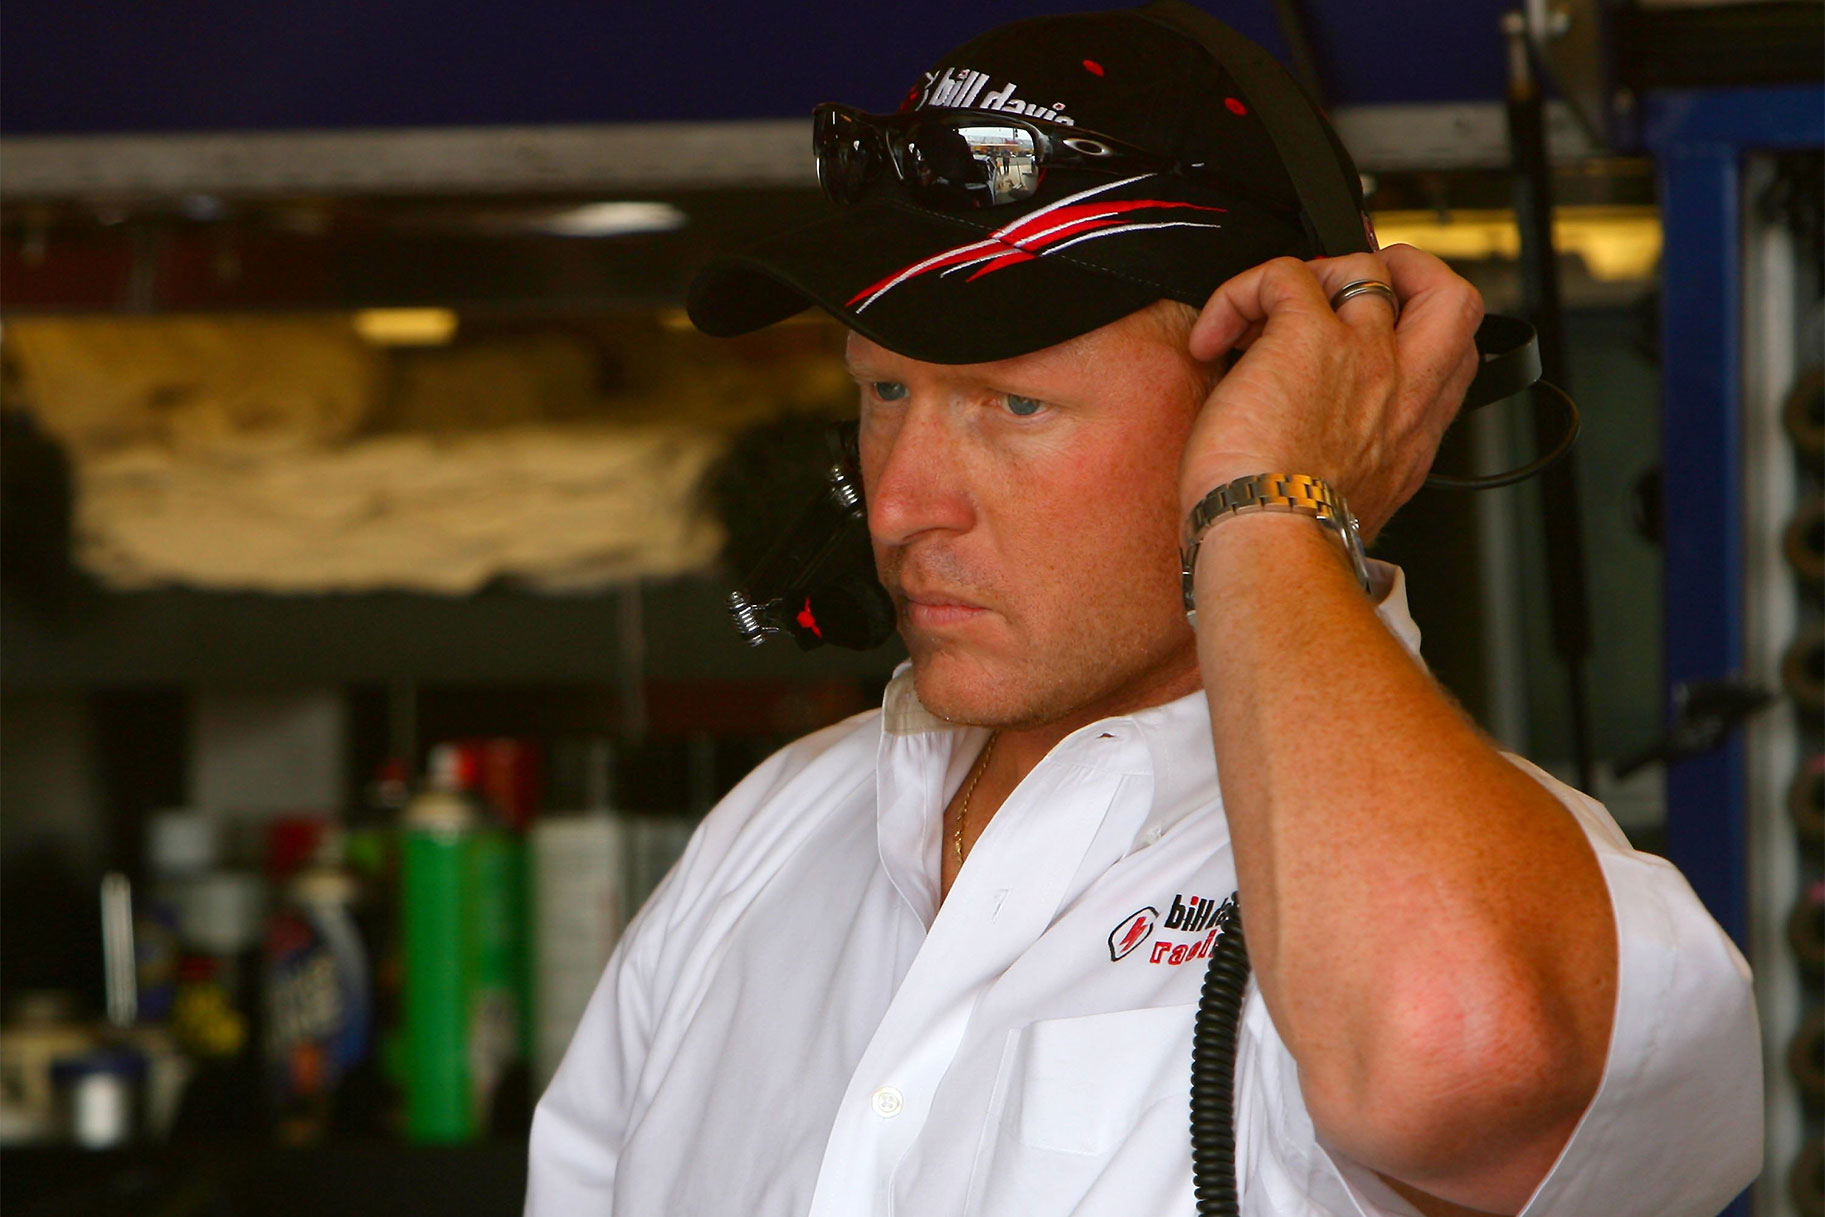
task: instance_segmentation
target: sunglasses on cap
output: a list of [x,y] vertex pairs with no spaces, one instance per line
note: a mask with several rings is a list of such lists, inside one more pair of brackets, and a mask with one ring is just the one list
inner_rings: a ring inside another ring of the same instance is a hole
[[1070,126],[982,111],[943,109],[880,116],[831,102],[814,109],[813,142],[820,185],[827,197],[838,204],[852,204],[884,169],[893,172],[919,202],[942,210],[973,210],[1022,201],[1037,193],[1048,167],[1087,168],[1111,173],[1195,170],[1097,133]]

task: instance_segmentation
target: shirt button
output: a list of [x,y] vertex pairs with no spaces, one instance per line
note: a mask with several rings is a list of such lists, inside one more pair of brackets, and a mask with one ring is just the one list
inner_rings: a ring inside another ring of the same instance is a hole
[[891,1118],[900,1114],[904,1107],[903,1093],[893,1086],[885,1086],[872,1093],[871,1104],[875,1114],[883,1118]]

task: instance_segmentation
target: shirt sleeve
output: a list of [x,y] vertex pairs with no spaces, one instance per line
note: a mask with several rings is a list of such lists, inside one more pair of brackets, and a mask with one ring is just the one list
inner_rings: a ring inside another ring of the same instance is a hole
[[[1762,1087],[1759,1031],[1748,966],[1680,873],[1664,859],[1634,851],[1602,805],[1517,756],[1509,759],[1548,789],[1572,812],[1593,846],[1609,891],[1618,940],[1617,996],[1608,1054],[1598,1090],[1559,1157],[1522,1211],[1521,1217],[1713,1217],[1758,1173],[1762,1156]],[[1321,1153],[1364,1217],[1412,1217],[1414,1211],[1370,1170],[1321,1145]]]
[[1663,859],[1632,850],[1601,804],[1522,760],[1511,758],[1555,794],[1576,815],[1592,842],[1610,892],[1619,937],[1617,1002],[1608,1056],[1597,1094],[1556,1162],[1523,1211],[1523,1217],[1562,1217],[1599,1212],[1625,1217],[1712,1217],[1752,1180],[1761,1166],[1763,1106],[1760,1037],[1749,966],[1676,868]]

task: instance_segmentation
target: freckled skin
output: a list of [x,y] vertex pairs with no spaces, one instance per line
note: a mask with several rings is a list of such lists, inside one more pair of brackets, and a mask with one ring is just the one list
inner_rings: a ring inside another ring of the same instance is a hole
[[896,604],[920,699],[930,711],[957,722],[1040,732],[1055,739],[1094,719],[1167,701],[1199,687],[1195,641],[1180,604],[1178,476],[1186,438],[1209,383],[1208,368],[1191,361],[1176,314],[1153,307],[1066,343],[1014,359],[976,365],[936,365],[905,358],[855,334],[849,338],[848,361],[861,387],[861,451],[877,567]]

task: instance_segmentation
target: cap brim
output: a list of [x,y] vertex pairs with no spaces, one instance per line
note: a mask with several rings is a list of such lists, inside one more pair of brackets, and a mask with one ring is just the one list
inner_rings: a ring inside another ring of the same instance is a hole
[[996,361],[1052,346],[1114,321],[1153,302],[1164,293],[1156,286],[1123,282],[1060,258],[1037,259],[969,224],[923,210],[873,202],[775,239],[744,254],[712,261],[696,277],[687,296],[688,315],[701,330],[714,336],[731,336],[756,330],[814,306],[821,307],[858,333],[892,350],[925,362],[955,364]]

